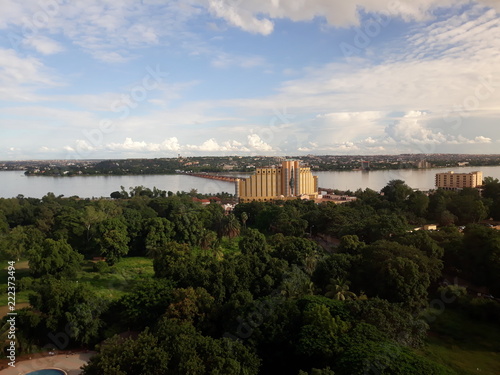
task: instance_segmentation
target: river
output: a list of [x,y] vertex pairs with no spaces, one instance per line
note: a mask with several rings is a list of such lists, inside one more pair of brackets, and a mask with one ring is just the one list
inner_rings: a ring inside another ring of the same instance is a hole
[[[124,186],[127,191],[129,187],[133,187],[141,185],[150,188],[156,187],[162,190],[177,192],[195,189],[200,193],[209,194],[220,192],[234,193],[234,183],[206,179],[179,174],[175,175],[145,175],[123,176],[86,176],[64,177],[24,176],[23,171],[0,171],[0,197],[5,198],[15,197],[19,194],[29,197],[40,198],[49,192],[53,192],[56,196],[61,195],[68,196],[78,196],[82,198],[103,197],[109,197],[111,192],[120,190],[120,186]],[[314,172],[318,177],[320,187],[344,190],[353,190],[369,188],[379,192],[390,180],[399,179],[404,180],[410,187],[422,190],[426,190],[434,188],[435,173],[452,170],[457,173],[461,172],[482,171],[485,177],[490,176],[500,179],[500,166],[492,167],[467,167],[438,169],[412,170],[372,171],[367,172],[359,171]]]

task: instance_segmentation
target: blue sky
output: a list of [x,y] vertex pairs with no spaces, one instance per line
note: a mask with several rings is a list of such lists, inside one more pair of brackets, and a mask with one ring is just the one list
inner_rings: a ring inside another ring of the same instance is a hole
[[500,135],[500,4],[493,0],[353,0],[235,0],[131,1],[1,0],[0,25],[0,160],[39,159],[71,159],[221,155],[377,154],[420,153],[499,153]]

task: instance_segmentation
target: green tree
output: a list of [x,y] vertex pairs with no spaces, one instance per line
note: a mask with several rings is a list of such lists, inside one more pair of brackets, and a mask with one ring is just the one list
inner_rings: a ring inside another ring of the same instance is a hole
[[243,227],[246,228],[246,223],[248,219],[249,216],[248,215],[246,212],[242,212],[240,216],[242,223]]
[[429,204],[429,197],[421,191],[416,191],[409,194],[407,202],[407,207],[409,211],[419,218],[423,218],[427,216],[427,211]]
[[80,264],[83,260],[83,256],[72,249],[70,245],[64,240],[60,240],[56,241],[51,239],[45,239],[42,243],[40,248],[33,248],[28,254],[28,258],[30,271],[34,276],[39,277],[45,275],[50,275],[60,277],[74,277],[81,268]]
[[326,286],[327,292],[325,295],[326,297],[342,301],[349,299],[356,299],[357,295],[349,290],[349,282],[343,279],[338,278],[334,279],[332,278],[329,285]]
[[230,213],[222,218],[221,223],[220,232],[219,234],[222,238],[222,236],[226,236],[230,238],[234,238],[240,234],[240,224],[236,217],[233,213]]
[[391,180],[381,191],[386,199],[390,202],[394,203],[398,207],[403,207],[404,202],[408,199],[413,192],[413,190],[401,180]]
[[147,219],[144,224],[144,228],[146,232],[145,241],[145,245],[147,253],[149,257],[155,258],[162,247],[166,245],[170,241],[171,241],[174,235],[174,225],[168,220],[164,218],[154,218],[150,219]]
[[201,327],[209,316],[215,312],[215,299],[203,288],[190,288],[179,288],[172,291],[172,301],[167,308],[164,316],[170,319],[176,319],[183,322],[187,322],[197,327]]
[[379,241],[365,248],[361,262],[358,266],[362,282],[358,286],[366,291],[369,296],[378,296],[393,302],[401,302],[410,307],[416,308],[420,306],[426,301],[429,284],[441,275],[442,262],[438,259],[430,258],[423,252],[413,247],[387,241]]
[[349,328],[349,324],[337,316],[332,316],[330,311],[327,306],[319,304],[312,304],[304,311],[303,320],[303,324],[300,330],[297,346],[297,352],[302,356],[309,360],[305,363],[309,362],[317,366],[324,366],[331,362],[334,357],[340,350],[339,340],[341,335],[345,334]]
[[[153,326],[165,312],[172,300],[173,283],[168,280],[160,279],[145,279],[133,286],[130,291],[113,304],[109,324],[120,324],[121,330],[129,329],[138,330],[148,326]],[[119,319],[116,319],[118,315]]]
[[57,332],[66,332],[70,331],[70,338],[80,345],[87,345],[94,342],[99,336],[99,332],[102,325],[101,314],[105,311],[107,304],[104,300],[97,296],[89,286],[66,280],[59,280],[52,278],[46,278],[35,287],[36,294],[30,295],[30,305],[43,316],[44,323],[49,330]]
[[120,258],[128,253],[129,249],[128,244],[130,240],[128,236],[127,228],[123,221],[116,218],[106,219],[98,224],[96,230],[96,236],[95,240],[98,246],[101,255],[106,256],[106,261],[110,266],[117,262]]
[[119,336],[113,336],[98,347],[99,351],[83,368],[83,375],[160,375],[172,373],[169,367],[170,355],[164,348],[160,346],[158,338],[153,335],[148,330],[139,334],[136,339],[130,338],[125,339]]

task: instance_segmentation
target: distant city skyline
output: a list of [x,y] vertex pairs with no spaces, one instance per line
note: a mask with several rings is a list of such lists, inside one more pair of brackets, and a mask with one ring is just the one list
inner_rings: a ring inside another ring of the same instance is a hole
[[349,155],[454,153],[497,154],[500,144],[500,29],[500,2],[491,0],[424,0],[417,3],[407,0],[317,0],[301,1],[259,0],[97,1],[73,2],[62,0],[3,0],[0,15],[0,160],[51,159],[107,159],[218,155],[268,155],[345,154]]

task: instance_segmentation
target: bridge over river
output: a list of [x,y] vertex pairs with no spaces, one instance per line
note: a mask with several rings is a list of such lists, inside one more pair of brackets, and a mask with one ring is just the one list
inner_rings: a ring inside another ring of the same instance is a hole
[[191,176],[209,179],[218,180],[228,182],[235,182],[242,178],[237,177],[218,175],[203,173],[184,173]]

